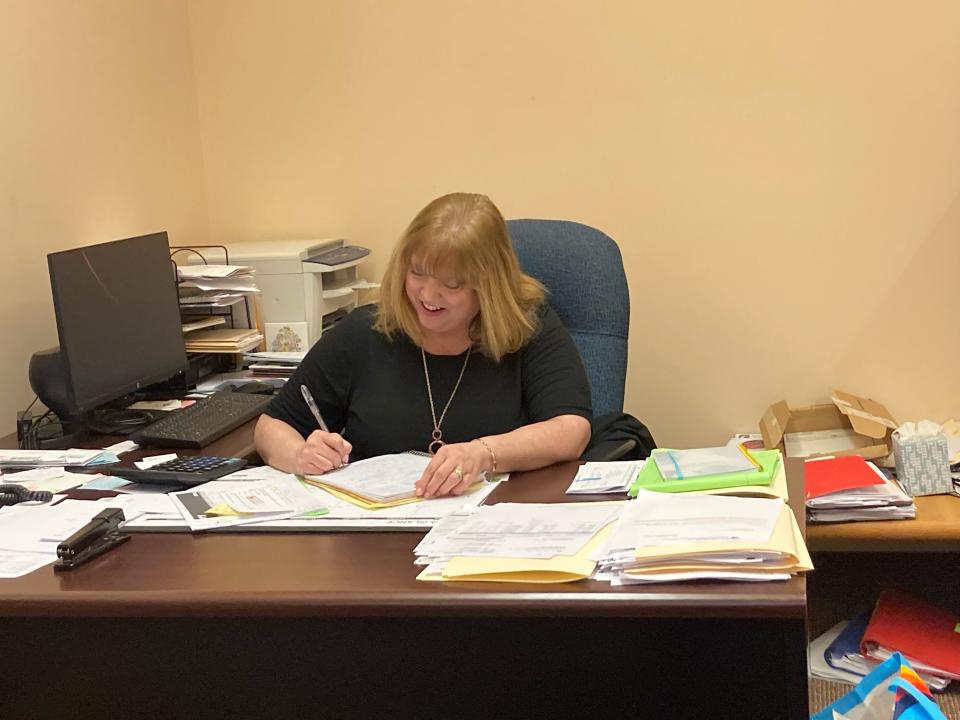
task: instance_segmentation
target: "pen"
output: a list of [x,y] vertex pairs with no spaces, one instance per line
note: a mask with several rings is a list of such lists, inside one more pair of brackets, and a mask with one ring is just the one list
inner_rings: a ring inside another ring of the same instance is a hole
[[311,393],[305,384],[301,384],[301,392],[304,400],[316,420],[319,427],[323,432],[330,432],[320,413],[319,409]]
[[[330,432],[311,393],[305,384],[301,384],[301,393],[305,402],[313,415],[320,429],[324,432],[328,433]],[[344,456],[341,467],[347,463],[347,457]]]

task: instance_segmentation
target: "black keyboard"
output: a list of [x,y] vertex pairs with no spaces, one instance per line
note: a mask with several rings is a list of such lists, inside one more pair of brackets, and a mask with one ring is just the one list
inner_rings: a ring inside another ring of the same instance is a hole
[[167,416],[131,434],[131,439],[138,444],[162,447],[181,447],[202,448],[243,424],[259,416],[271,400],[270,396],[259,394],[237,393],[229,389],[220,391],[186,408],[172,412]]
[[209,456],[192,456],[169,460],[146,469],[123,467],[111,468],[111,474],[136,482],[170,484],[185,486],[198,485],[218,478],[241,469],[248,464],[245,459]]

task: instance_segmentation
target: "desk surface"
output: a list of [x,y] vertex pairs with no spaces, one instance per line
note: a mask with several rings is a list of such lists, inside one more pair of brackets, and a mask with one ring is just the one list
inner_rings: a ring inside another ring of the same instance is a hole
[[[0,580],[0,607],[4,616],[340,616],[453,615],[661,617],[804,618],[807,583],[803,577],[772,583],[690,583],[612,588],[606,583],[590,581],[551,585],[480,583],[418,583],[412,550],[422,536],[418,533],[330,533],[301,534],[137,534],[130,542],[76,570],[55,574],[49,566],[18,580]],[[564,493],[578,465],[571,462],[532,472],[516,474],[490,497],[493,502],[571,501]],[[803,527],[802,501],[793,501],[798,516]]]

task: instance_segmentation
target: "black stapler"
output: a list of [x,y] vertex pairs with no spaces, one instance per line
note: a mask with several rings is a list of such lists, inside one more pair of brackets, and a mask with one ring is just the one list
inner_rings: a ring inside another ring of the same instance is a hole
[[123,510],[118,508],[107,508],[99,513],[86,525],[57,546],[58,559],[54,564],[54,570],[65,570],[74,568],[129,540],[130,536],[119,532],[120,525],[125,519]]

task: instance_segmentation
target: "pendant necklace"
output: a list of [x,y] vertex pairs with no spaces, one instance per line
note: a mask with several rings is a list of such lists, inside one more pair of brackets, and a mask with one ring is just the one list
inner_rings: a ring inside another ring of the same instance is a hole
[[442,433],[440,427],[462,380],[471,353],[472,347],[468,348],[466,356],[458,378],[447,402],[442,411],[438,420],[435,409],[425,352],[421,346],[421,353],[425,378],[433,425],[433,430],[431,434],[432,439],[427,449],[432,456],[446,443],[442,440]]

